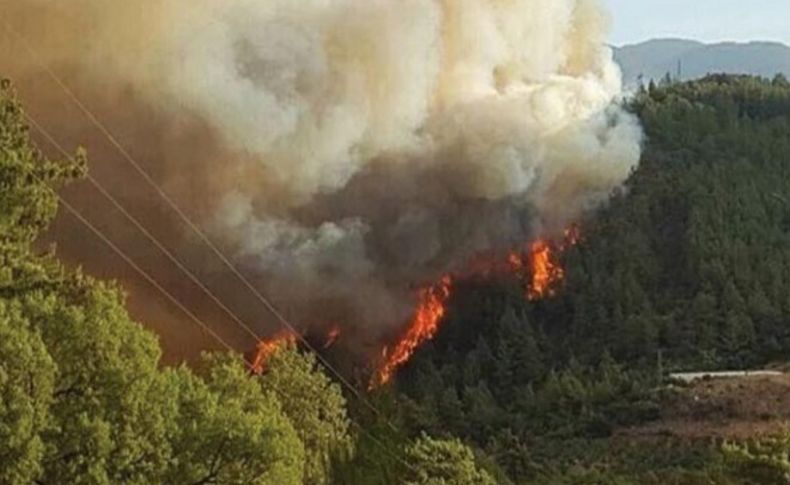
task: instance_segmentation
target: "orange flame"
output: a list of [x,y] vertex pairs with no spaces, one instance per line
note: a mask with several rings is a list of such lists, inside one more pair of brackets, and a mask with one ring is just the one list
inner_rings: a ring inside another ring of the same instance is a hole
[[446,312],[445,305],[451,293],[452,283],[452,278],[447,274],[437,283],[421,289],[418,294],[419,301],[409,325],[400,339],[390,348],[385,348],[382,353],[382,363],[374,374],[370,384],[370,388],[378,387],[390,381],[396,369],[408,360],[416,349],[424,342],[433,338],[437,331],[441,320]]
[[530,244],[529,256],[529,260],[531,271],[531,281],[527,290],[527,298],[532,301],[553,295],[553,288],[557,282],[564,278],[564,271],[560,266],[555,263],[552,249],[549,243],[541,239]]
[[289,330],[284,330],[267,339],[262,340],[257,344],[256,352],[251,365],[251,371],[255,374],[262,374],[266,369],[266,364],[272,355],[278,350],[282,348],[295,343],[297,338],[296,334]]
[[563,240],[559,244],[554,244],[544,239],[538,239],[530,244],[526,262],[519,254],[511,253],[509,257],[509,265],[512,271],[520,278],[525,279],[524,267],[528,265],[530,278],[526,294],[528,300],[533,301],[554,295],[557,284],[565,278],[565,271],[557,261],[557,253],[561,254],[569,248],[577,245],[581,237],[578,226],[572,224],[564,232]]
[[[557,253],[561,253],[578,243],[581,237],[577,226],[573,225],[564,231],[564,239],[557,244],[544,239],[537,239],[524,249],[511,251],[504,260],[484,255],[474,258],[470,263],[471,269],[463,274],[466,276],[485,277],[504,273],[513,275],[524,282],[526,288],[525,295],[528,300],[535,301],[555,294],[557,286],[565,277],[565,272],[557,260]],[[398,368],[410,359],[415,350],[424,342],[433,339],[446,312],[445,306],[452,290],[452,277],[446,274],[439,282],[421,289],[418,294],[418,303],[413,316],[403,335],[390,347],[385,347],[382,352],[380,365],[372,377],[369,388],[373,389],[389,382]]]
[[323,348],[327,349],[334,345],[340,336],[342,331],[338,325],[334,325],[330,330],[328,334]]

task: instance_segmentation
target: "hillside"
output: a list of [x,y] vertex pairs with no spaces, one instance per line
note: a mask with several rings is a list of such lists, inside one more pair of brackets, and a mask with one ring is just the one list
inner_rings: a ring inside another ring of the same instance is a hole
[[[516,281],[466,281],[450,303],[447,318],[434,342],[420,350],[398,378],[398,388],[410,398],[415,426],[437,433],[450,431],[497,455],[507,456],[502,465],[514,475],[563,484],[573,467],[587,483],[691,483],[677,470],[709,477],[698,483],[728,483],[712,469],[720,453],[715,440],[726,436],[744,439],[773,428],[749,423],[785,419],[775,408],[761,410],[761,399],[734,405],[717,396],[694,422],[694,407],[665,401],[663,374],[670,371],[756,368],[790,354],[790,336],[786,329],[790,305],[790,152],[790,83],[745,77],[715,76],[695,82],[668,85],[639,94],[631,106],[644,125],[647,137],[641,165],[605,208],[590,213],[579,223],[580,241],[561,255],[565,278],[552,298],[526,301]],[[656,440],[634,442],[616,452],[610,449],[623,429],[651,430]],[[740,433],[720,434],[721,418],[731,412],[744,417],[731,423]],[[767,399],[786,399],[770,381],[755,394]],[[733,401],[753,392],[736,388],[725,391]],[[604,462],[607,480],[597,477]]]
[[660,401],[661,417],[654,422],[635,427],[618,429],[614,433],[621,438],[632,438],[655,439],[670,436],[689,440],[720,439],[738,440],[771,434],[790,425],[790,375],[763,376],[717,379],[703,379],[686,386],[670,386]]
[[626,86],[635,86],[641,76],[645,81],[662,79],[668,72],[675,78],[680,68],[681,80],[697,79],[711,73],[744,74],[772,77],[778,73],[790,74],[790,47],[779,43],[765,42],[705,44],[697,41],[678,39],[656,39],[633,45],[614,48],[615,59],[622,68]]

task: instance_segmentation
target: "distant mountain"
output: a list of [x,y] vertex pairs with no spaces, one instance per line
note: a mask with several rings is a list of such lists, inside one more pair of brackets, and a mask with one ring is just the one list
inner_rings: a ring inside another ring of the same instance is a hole
[[783,73],[790,76],[790,47],[780,43],[766,42],[704,44],[696,41],[679,39],[657,39],[637,44],[614,48],[615,58],[623,70],[624,81],[627,86],[635,86],[641,76],[646,83],[651,79],[657,80],[669,73],[675,78],[680,71],[682,80],[696,79],[710,73],[749,74],[772,77],[778,73]]

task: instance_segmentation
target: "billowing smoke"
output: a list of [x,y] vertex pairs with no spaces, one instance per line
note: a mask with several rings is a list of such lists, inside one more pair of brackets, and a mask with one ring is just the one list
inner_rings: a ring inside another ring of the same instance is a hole
[[[596,0],[148,0],[122,3],[97,0],[72,0],[68,7],[46,0],[16,0],[10,18],[39,26],[48,38],[41,45],[47,61],[77,69],[77,82],[99,89],[117,110],[127,103],[141,103],[162,131],[183,131],[184,118],[201,127],[192,138],[204,146],[201,171],[170,160],[195,148],[167,146],[167,158],[155,162],[169,167],[169,184],[179,186],[183,178],[211,188],[202,208],[205,227],[224,241],[246,268],[259,275],[264,290],[305,326],[344,322],[373,338],[405,321],[411,308],[411,287],[463,263],[477,252],[510,248],[541,232],[558,230],[585,209],[600,203],[626,178],[639,160],[641,132],[635,119],[616,105],[621,88],[620,73],[605,42],[607,18]],[[118,97],[129,89],[135,96]],[[160,144],[174,137],[159,136]]]

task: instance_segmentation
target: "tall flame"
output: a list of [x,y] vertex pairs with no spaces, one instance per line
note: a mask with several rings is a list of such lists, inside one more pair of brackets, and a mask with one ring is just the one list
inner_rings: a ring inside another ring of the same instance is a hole
[[[505,272],[524,282],[526,288],[525,297],[532,302],[554,295],[558,284],[565,278],[565,272],[557,260],[557,253],[562,253],[568,248],[576,245],[580,239],[579,228],[574,225],[565,230],[563,239],[558,245],[545,239],[537,239],[524,249],[511,251],[504,261],[487,257],[477,258],[471,262],[471,268],[465,275],[487,277]],[[371,380],[369,388],[376,388],[390,381],[398,367],[408,361],[416,349],[424,342],[434,337],[446,312],[446,304],[452,289],[452,277],[446,274],[437,283],[422,288],[418,293],[418,302],[411,320],[404,333],[392,346],[384,348],[379,366]]]
[[408,361],[415,350],[424,342],[433,338],[437,331],[441,320],[446,312],[445,305],[451,293],[452,285],[452,279],[449,275],[445,275],[436,283],[421,289],[418,294],[418,303],[411,321],[402,337],[391,347],[386,347],[382,354],[383,361],[371,380],[370,388],[378,387],[390,381],[395,371],[399,366]]
[[564,278],[564,270],[555,261],[551,245],[545,240],[539,239],[531,244],[529,250],[529,263],[531,270],[531,280],[527,290],[527,298],[532,301],[538,300],[548,296],[552,296],[554,292],[554,286]]
[[558,260],[558,255],[562,253],[569,248],[577,245],[581,237],[578,226],[572,224],[564,231],[562,241],[556,244],[544,239],[537,239],[529,245],[526,256],[512,251],[508,258],[508,264],[512,272],[520,279],[527,281],[526,298],[531,301],[536,301],[555,294],[557,284],[565,279],[565,272]]
[[251,364],[251,371],[255,374],[262,374],[266,369],[266,365],[272,355],[278,350],[282,348],[295,343],[297,338],[296,334],[289,330],[284,330],[267,339],[262,340],[257,344],[256,352]]

